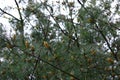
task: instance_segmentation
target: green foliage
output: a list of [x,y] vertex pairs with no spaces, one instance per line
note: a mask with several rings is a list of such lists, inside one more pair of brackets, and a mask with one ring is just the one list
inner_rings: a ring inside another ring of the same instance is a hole
[[[111,4],[113,3],[112,1],[96,0],[82,0],[78,0],[78,2],[74,2],[64,1],[62,3],[58,1],[51,3],[47,0],[38,2],[33,0],[26,1],[22,0],[18,3],[16,0],[15,1],[20,19],[16,18],[15,16],[0,8],[0,12],[10,16],[10,18],[3,17],[5,16],[0,13],[0,17],[8,19],[8,23],[9,23],[14,33],[10,33],[9,37],[5,34],[9,33],[3,29],[4,25],[1,21],[0,30],[0,68],[0,79],[5,80],[10,80],[8,79],[15,80],[120,80],[120,71],[119,67],[120,61],[120,34],[118,33],[120,29],[119,24],[120,26],[119,20],[114,21],[114,16],[119,15],[119,6],[116,6],[114,12],[111,11],[112,7]],[[27,7],[19,9],[20,5],[24,3]],[[67,14],[61,12],[62,8]],[[77,9],[76,3],[78,3],[77,5],[80,5],[78,9]]]

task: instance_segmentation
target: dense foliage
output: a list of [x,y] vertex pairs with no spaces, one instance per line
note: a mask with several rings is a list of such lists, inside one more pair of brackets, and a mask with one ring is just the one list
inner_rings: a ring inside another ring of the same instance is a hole
[[[9,22],[7,23],[0,22],[0,59],[1,57],[0,66],[0,79],[5,80],[119,80],[120,78],[120,32],[119,34],[120,28],[120,22],[119,18],[120,14],[120,5],[119,1],[115,0],[76,0],[71,1],[67,0],[59,1],[43,0],[45,1],[39,0],[14,0],[14,5],[15,7],[11,6],[7,6],[4,8],[0,8],[0,19],[5,19]],[[11,13],[8,12],[12,10],[19,14],[19,17],[15,16]],[[6,32],[6,29],[9,27],[11,28],[10,33]],[[9,23],[10,26],[5,25]],[[112,4],[116,4],[113,6]]]

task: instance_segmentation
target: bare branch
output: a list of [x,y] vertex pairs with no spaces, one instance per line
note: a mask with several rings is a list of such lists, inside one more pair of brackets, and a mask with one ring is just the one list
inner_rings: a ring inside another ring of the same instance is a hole
[[23,25],[23,21],[21,11],[20,13],[20,8],[16,0],[15,1],[19,14],[22,25]]
[[88,12],[89,11],[85,8],[84,4],[82,4],[80,0],[77,0],[80,5]]
[[20,20],[11,14],[7,12],[0,8],[0,11],[4,12],[3,13],[8,15],[19,21],[20,21]]

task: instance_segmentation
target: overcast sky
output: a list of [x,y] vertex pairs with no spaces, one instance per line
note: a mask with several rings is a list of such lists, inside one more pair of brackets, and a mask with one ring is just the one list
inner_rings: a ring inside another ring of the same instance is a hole
[[[19,14],[18,14],[18,11],[17,11],[16,4],[15,3],[14,0],[0,0],[0,3],[1,5],[0,5],[0,8],[4,9],[6,6],[8,9],[7,10],[10,14],[14,15],[15,17],[19,18]],[[3,17],[0,17],[0,23],[2,23],[6,25],[4,26],[7,29],[7,31],[10,31],[10,26],[7,19],[6,18],[9,18],[9,16],[5,14],[3,15]],[[112,11],[114,11],[114,8],[116,5],[117,4],[117,1],[119,1],[119,0],[114,0],[114,3],[112,4],[113,10]],[[62,2],[63,0],[48,0],[49,1],[49,3],[56,2],[56,1],[59,1]],[[77,3],[77,0],[68,0],[68,1],[75,1],[75,5],[80,5]],[[24,3],[19,5],[21,7],[25,7],[25,4]],[[119,18],[120,16],[119,16],[118,15],[113,18]],[[61,10],[61,13],[67,13],[62,10]],[[40,1],[40,0],[34,0],[34,1]],[[11,10],[9,8],[14,8]],[[44,1],[44,0],[41,0],[41,1]],[[19,1],[19,0],[16,0]],[[24,0],[27,1],[27,0]],[[24,5],[23,4],[24,4]],[[9,11],[10,10],[10,11]]]
[[[1,5],[0,6],[1,9],[3,9],[16,17],[19,18],[19,15],[17,10],[16,5],[14,0],[0,0],[0,3]],[[4,26],[7,31],[9,36],[9,32],[11,28],[10,28],[10,24],[8,23],[8,19],[10,16],[6,14],[4,14],[2,17],[0,17],[0,23],[3,23],[5,26]],[[49,1],[49,3],[52,3],[52,2],[55,3],[56,1],[59,1],[62,2],[63,0],[48,0]],[[19,4],[20,7],[22,7],[22,8],[25,7],[25,4],[23,3],[23,4]],[[61,8],[61,13],[64,13],[65,14],[66,12],[63,11]],[[34,1],[40,1],[40,0],[34,0]],[[68,0],[68,1],[74,1],[74,0]],[[44,0],[41,0],[41,1],[44,1]],[[6,8],[7,10],[5,10]],[[19,1],[19,0],[16,0]],[[27,1],[27,0],[24,0]],[[7,7],[5,8],[5,7]],[[76,1],[76,0],[75,0]],[[24,5],[23,4],[24,4]],[[78,4],[77,4],[78,5]]]

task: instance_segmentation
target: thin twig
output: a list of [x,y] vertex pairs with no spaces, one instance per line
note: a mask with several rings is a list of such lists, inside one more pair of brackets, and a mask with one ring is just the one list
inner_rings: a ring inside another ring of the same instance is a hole
[[25,54],[33,57],[38,59],[38,61],[42,61],[42,62],[47,64],[60,71],[63,72],[63,73],[68,75],[72,77],[76,80],[81,80],[79,78],[74,75],[71,74],[67,72],[56,66],[43,59],[39,56],[39,57],[34,54],[31,54],[25,51],[24,52]]
[[3,13],[8,15],[19,21],[20,21],[20,20],[11,14],[7,12],[0,8],[0,11],[4,12]]
[[[42,2],[49,13],[50,15],[54,20],[61,31],[65,36],[66,34],[67,36],[68,32],[63,30],[60,26],[58,22],[56,21],[54,17],[50,12],[47,7],[47,4],[44,4],[42,1],[41,4]],[[49,7],[50,7],[50,6],[49,5]]]
[[87,8],[85,8],[84,4],[82,4],[80,0],[77,0],[80,5],[88,12]]
[[80,80],[80,79],[73,75],[57,67],[51,64],[46,61],[44,61],[41,59],[39,60],[41,60],[45,63],[46,63],[58,70],[59,70],[65,74],[66,74],[76,79],[76,80]]
[[[37,65],[38,65],[40,54],[36,60],[36,64],[35,62],[34,68],[32,74],[33,75],[34,75],[36,68],[37,70]],[[32,77],[31,80],[33,80]]]
[[78,49],[80,47],[79,40],[77,33],[76,27],[75,26],[73,20],[71,21],[72,23],[72,25],[74,29],[75,33],[75,34],[76,39],[75,39]]
[[117,62],[118,60],[117,54],[115,54],[109,43],[107,39],[103,33],[99,28],[97,24],[96,23],[96,28],[97,28],[99,32],[102,36],[107,44],[108,48],[109,48],[113,55],[116,60]]
[[66,74],[76,79],[77,80],[81,80],[79,78],[67,72],[56,66],[46,61],[41,58],[38,59],[45,63],[49,65],[62,72],[65,74]]
[[19,13],[21,26],[20,27],[22,28],[19,28],[20,34],[21,32],[22,39],[22,43],[25,44],[24,41],[24,21],[22,17],[22,15],[20,11],[20,8],[16,0],[14,0],[16,4],[18,12]]
[[21,22],[21,23],[23,27],[23,22],[22,15],[20,11],[20,8],[16,0],[15,1],[17,7],[17,11],[18,10]]

